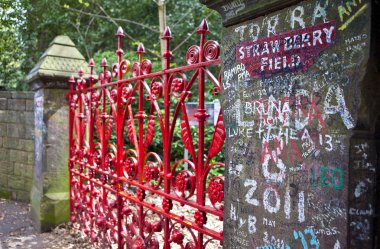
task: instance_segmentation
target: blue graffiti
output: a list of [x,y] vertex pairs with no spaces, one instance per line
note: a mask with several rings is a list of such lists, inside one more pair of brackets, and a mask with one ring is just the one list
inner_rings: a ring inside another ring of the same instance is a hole
[[296,240],[301,239],[301,242],[303,246],[303,249],[309,249],[307,240],[306,239],[304,235],[304,234],[312,236],[311,237],[311,239],[309,241],[310,245],[315,247],[311,247],[310,249],[319,249],[319,243],[314,232],[312,228],[307,228],[303,231],[305,232],[298,231],[298,232],[294,230],[293,233],[293,235]]

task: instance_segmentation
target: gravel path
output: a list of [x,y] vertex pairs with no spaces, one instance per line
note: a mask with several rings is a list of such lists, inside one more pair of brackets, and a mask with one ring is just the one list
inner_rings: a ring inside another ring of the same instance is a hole
[[82,238],[66,224],[60,225],[51,232],[47,233],[38,233],[34,227],[31,219],[30,208],[30,204],[22,203],[8,200],[0,199],[0,249],[13,249],[17,248],[24,249],[61,249],[80,248],[82,249],[93,248],[87,244],[83,238]]
[[[30,204],[1,199],[0,197],[0,249],[82,249],[93,249],[95,247],[88,243],[87,239],[80,236],[80,233],[72,229],[68,223],[60,225],[52,231],[47,233],[40,233],[33,227],[33,223],[31,219]],[[222,222],[216,219],[216,217],[210,217],[208,224],[208,227],[219,231],[222,227]],[[192,216],[191,210],[188,206],[180,207],[179,204],[175,203],[176,207],[174,210],[181,210],[183,216],[185,214]],[[220,244],[216,241],[211,241],[208,246],[207,249],[217,249],[221,248]],[[177,248],[177,245],[173,244],[171,248]],[[160,239],[160,243],[162,243],[162,239]],[[187,234],[186,237],[191,236]]]

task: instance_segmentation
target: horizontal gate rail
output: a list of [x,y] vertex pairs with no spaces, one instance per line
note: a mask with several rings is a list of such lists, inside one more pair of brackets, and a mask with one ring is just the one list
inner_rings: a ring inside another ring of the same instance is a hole
[[[217,161],[224,145],[225,133],[221,111],[214,118],[215,122],[211,122],[207,104],[211,100],[206,91],[211,90],[215,100],[220,91],[219,44],[212,40],[206,41],[206,35],[209,31],[207,23],[204,19],[198,29],[200,44],[191,46],[186,53],[186,66],[170,68],[172,53],[170,49],[171,32],[169,28],[165,29],[162,39],[166,41],[166,50],[163,54],[165,68],[158,72],[151,72],[152,62],[144,58],[145,49],[141,43],[137,48],[138,61],[131,64],[128,60],[123,58],[122,39],[125,35],[120,27],[117,32],[118,47],[116,51],[119,60],[110,68],[106,59],[101,62],[102,71],[96,78],[94,70],[95,64],[92,58],[89,63],[90,73],[85,77],[83,69],[79,69],[78,78],[70,77],[70,90],[68,94],[69,110],[69,129],[70,151],[69,155],[70,189],[70,204],[71,220],[74,226],[82,231],[94,244],[97,248],[187,248],[219,248],[222,243],[224,164]],[[173,149],[180,143],[181,150],[187,149],[189,156],[178,155],[178,149]],[[196,109],[192,111],[188,102],[196,103]]]

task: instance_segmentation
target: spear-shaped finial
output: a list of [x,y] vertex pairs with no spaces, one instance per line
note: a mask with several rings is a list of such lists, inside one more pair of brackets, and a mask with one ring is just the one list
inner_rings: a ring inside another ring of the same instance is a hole
[[145,53],[145,49],[143,43],[139,43],[138,47],[137,48],[136,53],[139,54]]
[[124,54],[122,47],[122,38],[125,36],[122,27],[119,26],[117,30],[116,35],[118,39],[118,47],[116,51],[116,53],[118,56],[118,62],[120,63],[122,59],[122,55]]
[[170,67],[170,59],[172,56],[172,54],[170,50],[170,40],[173,39],[171,31],[169,27],[167,26],[164,31],[161,39],[166,40],[166,50],[162,52],[164,53],[162,55],[165,60],[163,67],[165,69],[169,69]]
[[115,36],[120,37],[124,37],[124,35],[125,37],[124,32],[121,26],[119,26],[115,35]]
[[92,57],[89,61],[88,65],[90,68],[90,74],[89,78],[90,82],[90,87],[94,86],[93,85],[94,79],[94,71],[95,63]]
[[94,59],[92,57],[89,61],[88,65],[91,69],[92,66],[92,69],[95,65]]
[[209,33],[209,31],[208,24],[206,19],[203,19],[201,23],[198,28],[197,33],[200,34],[204,34]]
[[162,38],[160,38],[166,40],[173,39],[171,31],[169,27],[167,26],[164,31],[163,34]]
[[107,60],[106,58],[103,58],[101,62],[101,67],[105,68],[104,69],[108,67]]

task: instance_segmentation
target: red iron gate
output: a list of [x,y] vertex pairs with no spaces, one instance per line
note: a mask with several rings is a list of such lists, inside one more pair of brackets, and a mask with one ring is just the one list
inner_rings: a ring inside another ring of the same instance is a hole
[[[209,116],[206,108],[205,91],[207,84],[213,84],[213,94],[217,95],[220,90],[220,74],[216,78],[212,72],[213,67],[219,70],[219,44],[214,41],[205,41],[208,30],[208,24],[204,19],[198,29],[201,44],[191,46],[186,53],[187,66],[170,68],[171,53],[170,48],[171,32],[167,27],[162,38],[166,41],[166,50],[163,55],[165,62],[165,69],[159,72],[151,72],[151,61],[143,59],[144,47],[141,43],[137,48],[138,60],[131,66],[131,78],[125,78],[130,68],[130,61],[123,59],[122,45],[123,31],[120,27],[116,35],[118,42],[117,56],[119,61],[113,65],[111,72],[107,71],[108,65],[105,58],[101,63],[103,70],[96,79],[94,75],[94,60],[89,61],[90,76],[85,80],[83,70],[79,70],[79,78],[70,77],[70,91],[68,95],[70,110],[69,124],[70,140],[70,158],[69,163],[70,179],[71,221],[100,248],[198,248],[217,248],[222,242],[223,198],[224,177],[213,174],[216,168],[225,168],[223,163],[215,162],[215,158],[222,148],[225,138],[225,131],[220,111],[216,123],[212,129],[213,135],[209,142],[205,140],[206,123]],[[189,159],[178,158],[172,153],[175,140],[182,141],[189,154]],[[197,100],[197,108],[194,116],[198,126],[190,126],[189,121],[190,115],[185,103],[191,100]],[[152,145],[155,139],[160,142]]]

